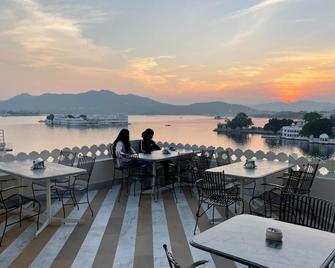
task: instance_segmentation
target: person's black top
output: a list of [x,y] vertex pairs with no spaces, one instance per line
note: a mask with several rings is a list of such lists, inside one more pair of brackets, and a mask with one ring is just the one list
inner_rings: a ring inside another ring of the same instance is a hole
[[146,153],[151,153],[153,151],[162,149],[152,140],[142,140],[141,143],[141,152]]

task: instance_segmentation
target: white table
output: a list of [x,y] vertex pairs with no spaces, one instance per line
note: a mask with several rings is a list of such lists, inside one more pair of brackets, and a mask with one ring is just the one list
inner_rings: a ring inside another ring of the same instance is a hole
[[52,222],[59,222],[64,223],[69,222],[73,222],[73,220],[69,219],[58,218],[52,217],[51,208],[51,180],[57,178],[86,173],[86,170],[73,167],[65,166],[60,164],[54,163],[45,162],[46,169],[34,170],[32,168],[32,160],[27,160],[24,161],[0,162],[0,171],[4,172],[8,174],[17,177],[20,181],[21,186],[22,184],[22,180],[25,179],[32,181],[43,180],[46,182],[46,210],[45,214],[46,218],[42,226],[37,230],[36,235],[40,233]]
[[254,180],[263,179],[263,182],[266,184],[267,177],[277,173],[282,172],[289,169],[295,165],[289,163],[276,161],[264,160],[256,160],[256,169],[249,169],[245,168],[243,162],[238,162],[222,166],[211,168],[205,171],[214,172],[223,172],[226,176],[234,178],[239,179],[241,184],[240,195],[243,201],[244,199],[244,192],[245,180]]
[[[202,250],[248,265],[256,267],[266,267],[281,268],[285,267],[296,268],[315,268],[321,266],[334,257],[335,241],[335,234],[314,229],[267,218],[243,214],[232,218],[200,234],[195,236],[191,242],[191,245]],[[265,232],[268,227],[280,228],[283,234],[283,242],[270,242],[265,239]]]
[[[183,149],[185,150],[170,151],[170,154],[165,154],[160,150],[154,151],[149,154],[139,153],[138,155],[139,159],[147,161],[152,163],[152,175],[153,173],[152,181],[152,185],[154,188],[153,192],[154,198],[154,200],[157,200],[156,191],[155,192],[156,179],[157,173],[156,175],[157,169],[157,163],[161,162],[178,158],[181,155],[185,155],[189,154],[196,153],[195,151],[191,150],[187,150]],[[179,174],[180,168],[179,163],[176,163],[179,165],[177,166],[178,172],[178,182],[181,182],[179,181],[180,179]]]

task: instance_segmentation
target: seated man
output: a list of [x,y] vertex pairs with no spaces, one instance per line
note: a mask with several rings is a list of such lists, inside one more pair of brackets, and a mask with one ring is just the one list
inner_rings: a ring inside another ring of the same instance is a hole
[[148,128],[142,134],[142,139],[140,148],[142,153],[146,153],[148,154],[156,150],[161,150],[161,149],[153,140],[154,132],[152,129]]

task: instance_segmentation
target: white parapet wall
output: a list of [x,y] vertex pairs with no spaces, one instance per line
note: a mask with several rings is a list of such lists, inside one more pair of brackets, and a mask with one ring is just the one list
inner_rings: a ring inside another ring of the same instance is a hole
[[[276,154],[272,152],[266,152],[260,151],[254,152],[250,150],[243,151],[240,149],[236,149],[217,147],[218,148],[195,145],[167,143],[158,142],[161,147],[173,147],[183,149],[183,148],[196,150],[215,149],[216,157],[220,157],[220,151],[228,150],[231,156],[233,162],[244,161],[251,158],[272,160],[273,161],[289,162],[295,164],[299,169],[310,160],[304,157],[298,157],[295,155],[288,155],[284,153],[280,153]],[[99,187],[109,185],[112,183],[114,174],[114,162],[109,153],[107,144],[102,144],[98,146],[97,145],[69,148],[63,148],[63,150],[70,150],[84,155],[95,156],[97,159],[92,176],[91,183],[92,187]],[[314,183],[311,195],[335,201],[335,160],[331,160],[322,160],[317,174],[317,178]],[[0,161],[27,160],[31,160],[32,161],[38,158],[41,158],[46,161],[56,162],[60,153],[60,149],[55,149],[51,151],[45,150],[41,152],[20,153],[13,155],[15,154],[8,153],[0,157]],[[138,141],[132,141],[132,145],[134,148],[138,148]]]

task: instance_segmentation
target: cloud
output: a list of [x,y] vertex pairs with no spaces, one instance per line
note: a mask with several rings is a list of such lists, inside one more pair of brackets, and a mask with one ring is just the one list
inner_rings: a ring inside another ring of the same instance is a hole
[[16,0],[12,12],[17,12],[22,9],[24,15],[20,15],[18,20],[13,23],[12,27],[5,32],[2,39],[8,39],[21,48],[22,58],[22,65],[29,67],[39,68],[43,67],[58,68],[72,68],[75,66],[81,67],[86,66],[93,66],[100,67],[108,58],[112,58],[118,53],[110,47],[98,46],[91,40],[84,37],[78,21],[72,18],[64,18],[57,13],[47,12],[36,2],[32,0]]
[[264,0],[259,3],[250,7],[231,13],[228,17],[229,19],[237,18],[255,13],[273,6],[286,2],[291,2],[294,0]]

